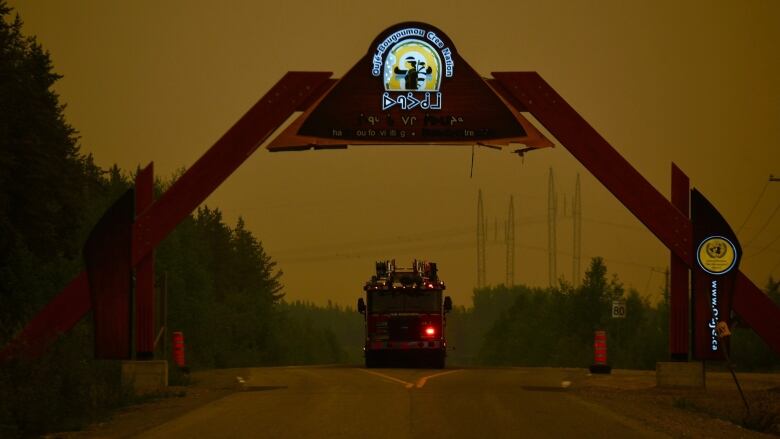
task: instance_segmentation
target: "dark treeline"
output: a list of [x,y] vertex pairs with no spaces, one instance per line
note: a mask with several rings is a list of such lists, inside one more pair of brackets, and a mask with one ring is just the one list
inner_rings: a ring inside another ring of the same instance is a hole
[[[363,362],[363,354],[362,349],[364,337],[363,330],[363,316],[352,307],[343,307],[328,300],[327,306],[322,307],[306,302],[297,301],[290,303],[283,303],[279,310],[292,322],[286,326],[286,341],[292,345],[286,351],[288,356],[283,361],[293,364],[313,363],[312,355],[317,354],[317,349],[325,350],[329,353],[318,354],[318,358],[332,358],[331,362],[358,364]],[[296,346],[304,341],[308,343],[314,343],[314,347],[307,349],[301,349]],[[318,336],[314,338],[302,336],[313,331],[317,331]]]
[[[467,310],[459,310],[452,320],[462,322],[456,330],[468,333],[472,339],[465,338],[469,353],[462,360],[479,364],[502,365],[586,367],[593,362],[593,336],[595,330],[606,330],[608,334],[610,364],[614,367],[633,368],[655,368],[655,362],[664,358],[667,339],[667,314],[665,302],[655,307],[633,290],[626,292],[617,277],[609,278],[602,258],[593,258],[580,287],[575,288],[564,283],[554,288],[531,288],[521,285],[509,288],[502,286],[474,291],[474,308]],[[627,318],[614,320],[611,315],[611,302],[618,299],[626,301]]]
[[219,210],[203,207],[179,224],[175,230],[161,245],[157,253],[156,268],[160,285],[167,285],[169,309],[168,325],[172,330],[183,331],[186,340],[188,364],[195,368],[214,368],[290,364],[335,363],[346,362],[350,357],[349,348],[339,340],[349,338],[343,329],[345,322],[356,321],[355,313],[332,305],[325,308],[298,302],[290,304],[283,300],[281,273],[260,243],[245,227],[242,218],[232,228],[225,224]]
[[[472,308],[456,307],[449,320],[449,337],[454,349],[450,354],[450,362],[458,364],[585,367],[593,363],[593,339],[595,330],[606,330],[608,334],[608,349],[609,365],[618,368],[655,369],[656,361],[668,361],[668,294],[664,293],[664,300],[654,305],[633,290],[626,291],[616,276],[609,277],[602,258],[593,258],[580,287],[562,284],[554,288],[532,288],[521,285],[508,288],[503,285],[474,290]],[[752,331],[737,326],[732,337],[732,359],[738,370],[780,370],[780,359]],[[626,302],[626,317],[622,319],[611,318],[611,302],[617,298]],[[766,291],[775,302],[780,304],[780,283],[770,279]]]

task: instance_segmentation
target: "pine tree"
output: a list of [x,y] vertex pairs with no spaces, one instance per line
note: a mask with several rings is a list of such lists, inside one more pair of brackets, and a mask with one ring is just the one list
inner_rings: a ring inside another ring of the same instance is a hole
[[54,72],[50,56],[34,38],[23,35],[21,18],[4,1],[0,0],[0,343],[4,342],[47,300],[58,291],[80,267],[80,252],[90,217],[97,214],[88,207],[87,197],[101,191],[102,174],[89,157],[83,157],[79,152],[77,133],[65,120],[64,109],[52,87],[61,76]]

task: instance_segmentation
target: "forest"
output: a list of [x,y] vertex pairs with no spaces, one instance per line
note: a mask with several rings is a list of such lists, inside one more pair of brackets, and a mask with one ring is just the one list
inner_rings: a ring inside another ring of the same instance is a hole
[[[562,282],[555,288],[542,288],[519,285],[508,287],[501,285],[474,290],[471,307],[456,307],[450,318],[449,337],[455,349],[449,354],[452,363],[492,366],[548,366],[585,368],[593,363],[593,341],[595,329],[607,331],[608,361],[612,368],[655,369],[656,362],[668,360],[668,291],[662,291],[663,300],[654,304],[633,289],[626,289],[615,274],[610,275],[602,258],[592,259],[579,288]],[[737,327],[732,334],[731,358],[737,370],[744,371],[780,370],[780,359],[749,329]],[[611,304],[613,300],[623,300],[626,305],[626,318],[611,318]],[[780,304],[780,283],[770,278],[765,289],[774,302]],[[723,368],[723,364],[714,363],[708,366]]]
[[[4,345],[84,266],[82,248],[89,232],[108,207],[131,186],[137,170],[104,169],[96,164],[93,156],[82,153],[77,130],[66,122],[65,106],[52,88],[59,78],[48,52],[32,37],[23,35],[21,18],[0,0],[0,346]],[[247,229],[242,218],[228,225],[218,207],[202,206],[184,220],[156,251],[156,282],[168,297],[168,327],[184,332],[187,338],[187,361],[191,369],[303,364],[362,363],[363,319],[354,308],[328,302],[327,306],[285,299],[283,270],[264,249],[260,238]],[[593,330],[608,330],[610,363],[613,367],[653,369],[656,361],[666,359],[668,302],[651,303],[633,290],[626,290],[616,275],[609,275],[604,260],[594,257],[580,287],[563,284],[553,288],[502,285],[474,290],[470,306],[461,303],[448,317],[449,365],[490,365],[587,367],[592,360]],[[37,360],[19,359],[0,365],[0,437],[26,436],[78,428],[109,416],[112,410],[137,400],[119,384],[118,362],[94,359],[92,326],[88,316]],[[778,370],[780,362],[748,329],[735,331],[732,356],[739,370]],[[627,318],[611,319],[610,302],[618,298],[626,301]],[[780,283],[770,279],[765,290],[780,304]],[[158,197],[180,174],[154,182]],[[171,382],[181,382],[180,372],[172,368]],[[379,260],[393,255],[376,255]]]

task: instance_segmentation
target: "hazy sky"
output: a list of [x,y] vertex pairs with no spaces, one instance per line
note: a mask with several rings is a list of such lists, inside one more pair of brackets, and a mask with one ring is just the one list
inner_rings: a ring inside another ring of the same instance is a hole
[[[780,1],[483,1],[431,2],[301,1],[229,2],[230,6],[198,0],[129,2],[32,0],[9,2],[25,20],[25,29],[50,51],[57,72],[65,76],[55,87],[67,107],[67,120],[80,132],[82,151],[93,153],[98,164],[132,169],[153,160],[159,177],[190,165],[288,70],[332,71],[340,77],[367,51],[369,43],[386,27],[402,21],[424,21],[440,28],[451,38],[462,56],[485,77],[493,71],[537,71],[662,193],[669,195],[671,161],[678,164],[696,186],[718,207],[738,234],[746,254],[741,267],[759,286],[771,275],[780,276],[780,216],[773,216],[780,204],[780,183],[770,183],[753,215],[743,224],[772,172],[780,176]],[[503,230],[494,243],[493,223],[505,221],[510,195],[514,195],[516,225],[516,282],[542,286],[547,285],[547,173],[554,167],[561,215],[572,197],[576,175],[580,173],[583,201],[582,256],[604,256],[609,271],[653,301],[659,299],[669,252],[556,141],[556,148],[532,152],[524,160],[503,151],[477,149],[473,179],[469,177],[470,147],[356,147],[345,150],[270,154],[261,148],[206,201],[222,210],[232,225],[240,214],[281,267],[287,298],[354,305],[377,259],[397,258],[400,265],[416,257],[436,261],[456,304],[468,304],[476,281],[476,197],[481,187],[489,223],[488,281],[493,284],[505,281]],[[572,280],[572,220],[562,216],[558,222],[558,276]],[[435,194],[432,202],[424,202],[419,193]]]

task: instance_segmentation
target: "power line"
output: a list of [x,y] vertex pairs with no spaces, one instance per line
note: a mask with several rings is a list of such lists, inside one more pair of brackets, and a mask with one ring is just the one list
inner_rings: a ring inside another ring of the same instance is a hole
[[757,256],[762,253],[768,249],[779,240],[780,240],[780,235],[779,235],[774,238],[774,239],[757,251],[757,252],[750,255],[745,255],[745,259],[753,258],[753,257]]
[[[366,239],[347,241],[339,241],[337,244],[345,248],[353,248],[356,246],[375,246],[379,247],[397,244],[401,242],[417,242],[421,240],[432,240],[449,238],[473,233],[472,227],[458,227],[454,228],[434,231],[426,231],[388,237],[387,236],[377,239]],[[273,252],[277,256],[282,256],[291,254],[298,255],[302,253],[322,252],[333,251],[334,243],[323,243],[323,244],[289,248]]]
[[753,241],[763,232],[780,209],[780,203],[778,203],[771,215],[770,215],[762,226],[759,230],[753,237],[750,241],[747,242],[745,246],[750,246]]
[[[365,258],[373,257],[377,250],[374,248],[365,248],[352,251],[342,252],[336,252],[331,254],[293,257],[288,259],[284,258],[278,258],[279,265],[290,264],[319,262],[324,261]],[[473,248],[473,241],[468,240],[443,243],[431,243],[427,244],[417,243],[412,243],[400,246],[392,250],[395,254],[420,251],[429,249],[436,250],[456,250],[469,248]],[[647,264],[618,258],[609,258],[601,256],[604,261],[607,265],[621,265],[660,270],[657,266]],[[540,253],[547,253],[548,249],[544,247],[527,245],[517,245],[518,249]],[[571,253],[564,251],[559,251],[558,254],[567,257],[572,257]],[[591,259],[596,256],[585,253],[584,257]],[[487,243],[492,247],[500,245],[502,243]]]
[[626,224],[618,223],[606,220],[594,219],[596,218],[583,217],[583,221],[587,222],[592,223],[614,227],[622,228],[632,230],[646,232],[647,228]]
[[746,224],[751,217],[762,198],[768,186],[771,181],[771,175],[769,180],[767,181],[763,187],[759,195],[744,221],[740,226],[737,231],[738,234]]
[[774,271],[780,268],[780,262],[778,262],[769,272],[770,277]]
[[654,267],[650,267],[650,271],[645,287],[644,292],[646,296],[649,295],[649,287],[654,273],[665,273],[665,270],[660,268]]

